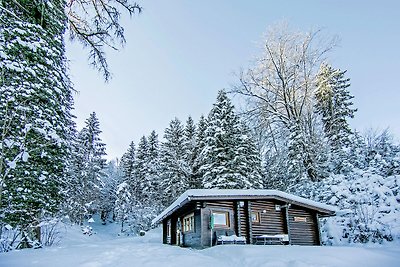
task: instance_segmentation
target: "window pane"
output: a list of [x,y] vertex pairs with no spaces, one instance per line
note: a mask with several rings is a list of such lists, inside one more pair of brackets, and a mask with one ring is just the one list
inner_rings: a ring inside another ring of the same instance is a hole
[[252,222],[260,222],[260,216],[258,212],[252,212],[251,215]]
[[185,232],[194,230],[194,214],[192,214],[194,213],[190,214],[185,217],[184,216],[183,223],[183,231]]
[[219,225],[228,225],[227,218],[227,212],[225,213],[213,213],[214,219],[214,224]]

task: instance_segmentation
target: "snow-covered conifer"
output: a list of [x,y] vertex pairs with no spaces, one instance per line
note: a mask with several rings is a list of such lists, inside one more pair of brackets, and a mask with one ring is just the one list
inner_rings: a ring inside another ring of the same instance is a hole
[[188,166],[188,171],[186,175],[187,177],[188,184],[188,188],[198,188],[199,185],[197,183],[195,177],[194,170],[195,158],[196,160],[198,149],[197,151],[196,136],[196,127],[193,120],[191,116],[189,116],[186,122],[186,124],[184,130],[184,141],[185,151],[184,155],[186,163]]
[[72,220],[82,224],[85,218],[96,213],[99,209],[101,194],[104,185],[103,181],[105,174],[104,170],[106,161],[104,157],[106,154],[105,149],[105,145],[99,136],[101,132],[98,119],[94,111],[85,122],[85,127],[79,132],[75,145],[73,157],[73,172],[71,176],[67,195],[69,196],[67,200],[69,209],[69,213]]
[[135,177],[134,176],[134,170],[135,162],[136,150],[134,142],[132,141],[129,146],[128,150],[125,152],[121,158],[121,162],[120,167],[122,170],[122,174],[125,182],[126,180],[131,187],[134,182]]
[[[239,117],[235,114],[234,107],[224,91],[222,90],[218,92],[217,100],[209,114],[207,121],[208,123],[205,135],[205,145],[201,152],[204,164],[199,168],[203,175],[203,187],[208,188],[237,188],[241,189],[250,188],[260,188],[261,184],[261,179],[260,175],[253,176],[249,171],[251,163],[246,160],[253,157],[245,153],[254,152],[251,148],[250,141],[243,129]],[[257,169],[261,168],[260,165]]]
[[316,112],[321,115],[325,134],[334,150],[339,150],[349,145],[349,135],[352,133],[347,118],[353,118],[356,111],[352,106],[353,104],[351,100],[354,98],[348,90],[350,78],[345,78],[346,71],[342,71],[334,68],[327,64],[322,64],[319,72],[317,76],[317,89],[315,93],[316,101]]
[[165,129],[164,137],[165,141],[162,143],[161,154],[161,158],[162,178],[161,187],[164,191],[164,205],[170,204],[173,200],[187,189],[188,189],[188,181],[186,180],[188,171],[188,166],[185,159],[184,133],[184,129],[180,120],[176,118],[170,122],[169,127]]
[[114,210],[116,220],[120,222],[121,224],[121,233],[122,233],[126,231],[127,223],[129,226],[130,217],[132,216],[133,210],[134,205],[133,207],[132,191],[128,183],[127,182],[123,182],[117,186],[116,191],[115,209]]
[[[7,221],[10,225],[20,227],[25,241],[29,239],[40,243],[40,232],[38,226],[42,217],[49,214],[53,215],[59,210],[61,185],[66,176],[66,165],[68,160],[69,146],[72,124],[70,111],[72,106],[71,85],[66,73],[66,62],[63,35],[65,27],[65,17],[62,2],[53,1],[51,9],[47,1],[42,2],[41,6],[46,13],[34,13],[36,4],[29,1],[22,3],[15,1],[0,1],[0,9],[0,126],[1,130],[0,139],[0,204],[2,221]],[[19,245],[20,248],[32,246],[32,242],[24,242]]]

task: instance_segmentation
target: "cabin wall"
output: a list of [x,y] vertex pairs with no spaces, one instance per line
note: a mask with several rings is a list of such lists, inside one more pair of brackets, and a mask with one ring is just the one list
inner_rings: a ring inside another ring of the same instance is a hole
[[[171,244],[192,247],[208,247],[215,244],[215,231],[219,229],[233,230],[239,236],[245,236],[248,243],[253,243],[255,237],[262,235],[289,234],[290,244],[297,245],[320,245],[318,217],[316,211],[284,202],[280,200],[266,200],[252,199],[254,200],[208,201],[200,201],[185,206],[178,210],[163,221],[163,242]],[[212,231],[210,228],[210,219],[213,211],[223,211],[229,213],[229,227],[220,227],[216,226]],[[189,232],[182,232],[183,218],[193,212],[194,214],[194,230]],[[260,218],[259,222],[252,222],[251,216],[252,212],[258,213]],[[166,237],[167,222],[170,221],[171,227],[171,238]],[[277,204],[281,210],[276,209]]]
[[318,224],[317,215],[314,211],[309,210],[293,205],[288,209],[288,213],[290,232],[290,241],[292,245],[320,245]]
[[286,220],[285,211],[283,207],[278,212],[275,207],[277,205],[281,206],[285,204],[284,203],[271,200],[258,200],[252,201],[250,205],[251,209],[250,216],[252,211],[258,213],[259,218],[259,222],[251,222],[251,235],[252,241],[256,236],[265,235],[287,234]]
[[[195,211],[195,215],[200,216],[200,211],[196,209],[195,203],[192,203],[175,212],[168,217],[163,220],[163,241],[165,240],[167,244],[185,246],[185,233],[183,233],[182,224],[184,216]],[[166,229],[166,225],[169,221],[171,225],[171,231],[169,239],[167,236]],[[195,242],[190,240],[195,238],[194,234],[189,234],[186,239],[190,242]],[[196,234],[201,235],[201,231],[197,231]],[[195,228],[196,226],[196,220],[195,222]]]
[[[203,247],[208,247],[215,243],[215,238],[214,231],[218,229],[227,229],[235,231],[236,227],[235,213],[235,209],[236,201],[209,201],[203,203],[203,207],[205,207],[201,209],[201,243]],[[213,211],[222,211],[229,212],[229,227],[220,228],[216,226],[212,231],[210,228],[210,221],[211,215]]]
[[201,218],[201,211],[199,210],[195,210],[194,213],[194,230],[189,232],[184,232],[182,233],[183,239],[182,245],[184,246],[191,247],[201,247],[201,223],[202,225]]
[[238,204],[239,204],[237,209],[238,211],[238,220],[240,224],[238,228],[238,235],[248,238],[248,221],[249,221],[247,205],[247,201],[239,201]]

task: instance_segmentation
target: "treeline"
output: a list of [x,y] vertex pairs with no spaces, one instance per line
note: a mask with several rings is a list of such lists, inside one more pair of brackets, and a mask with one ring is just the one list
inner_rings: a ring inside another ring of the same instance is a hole
[[264,181],[261,169],[261,159],[257,145],[249,129],[235,112],[234,107],[224,91],[220,91],[213,107],[207,117],[202,116],[197,124],[189,116],[184,124],[177,118],[173,119],[165,130],[162,143],[159,141],[158,134],[154,131],[140,139],[136,147],[133,141],[118,164],[111,162],[106,167],[104,159],[104,146],[99,137],[100,132],[97,119],[94,112],[86,122],[86,127],[77,135],[72,158],[71,170],[67,185],[65,189],[66,195],[64,211],[72,221],[81,224],[85,222],[95,214],[100,214],[104,224],[111,220],[121,223],[121,232],[133,234],[150,229],[152,219],[186,190],[192,188],[235,188],[239,189],[254,188],[263,188]]

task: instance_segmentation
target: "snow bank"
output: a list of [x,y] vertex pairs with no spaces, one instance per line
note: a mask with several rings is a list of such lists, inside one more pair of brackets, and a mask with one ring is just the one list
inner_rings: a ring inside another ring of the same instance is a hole
[[148,266],[217,266],[222,267],[227,266],[231,267],[256,266],[270,266],[277,267],[294,266],[301,267],[305,266],[344,267],[370,267],[374,266],[397,267],[399,263],[400,246],[368,248],[358,247],[316,247],[294,246],[267,246],[245,245],[222,245],[202,250],[196,250],[161,244],[161,228],[146,233],[145,237],[127,237],[115,239],[95,239],[87,238],[87,242],[83,243],[79,237],[79,242],[46,249],[15,251],[0,254],[0,267],[40,267],[68,267],[72,266],[83,267],[97,267]]

